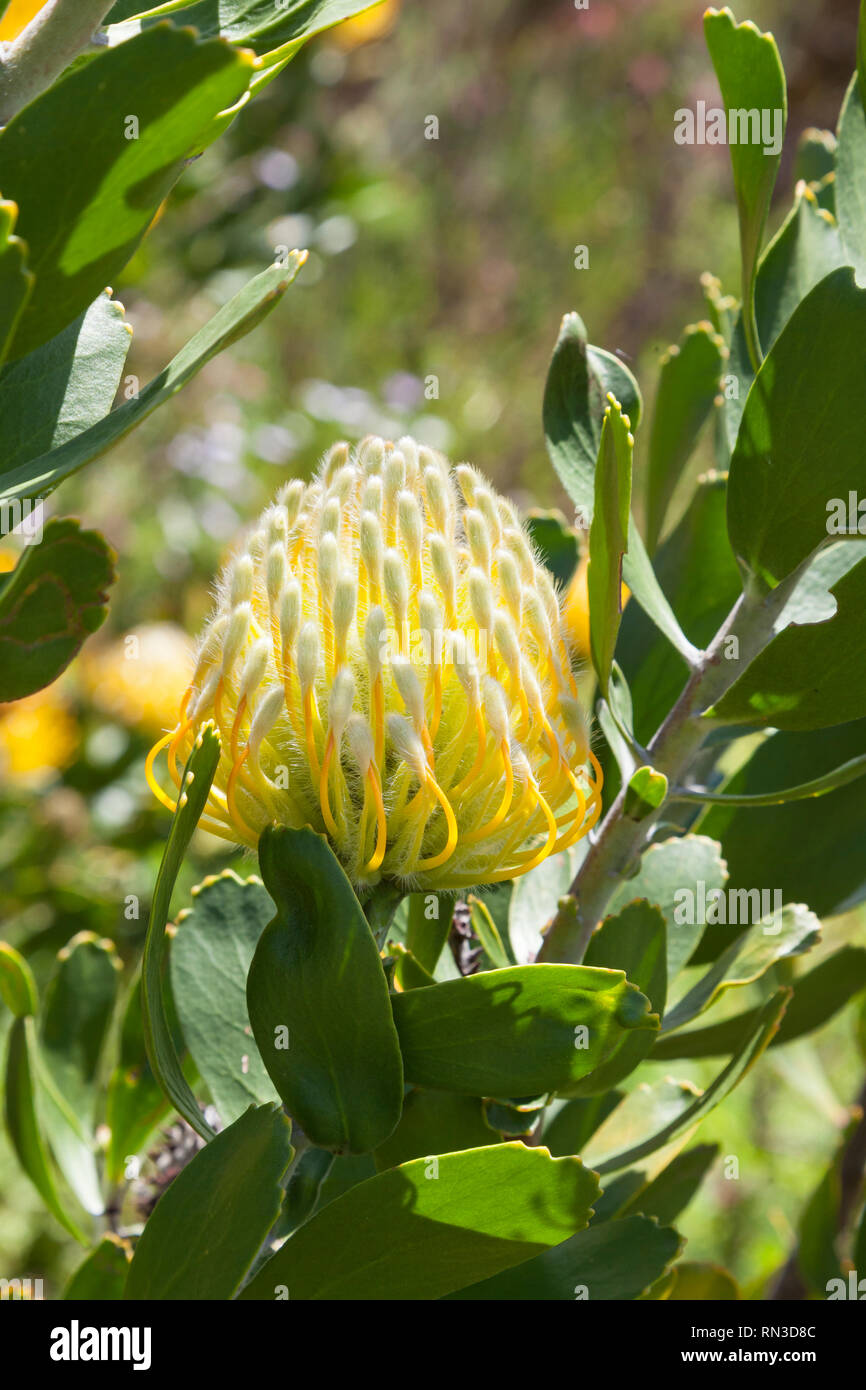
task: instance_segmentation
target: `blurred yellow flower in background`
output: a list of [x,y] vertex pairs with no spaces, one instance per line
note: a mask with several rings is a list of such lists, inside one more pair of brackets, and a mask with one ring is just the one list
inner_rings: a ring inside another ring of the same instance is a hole
[[0,40],[13,40],[38,12],[42,7],[44,0],[12,0],[0,22]]
[[186,634],[173,623],[159,623],[137,627],[106,645],[84,648],[77,668],[83,690],[97,709],[127,726],[148,734],[160,732],[175,722],[177,707],[189,683],[193,668],[194,649]]
[[78,748],[79,736],[77,721],[66,697],[54,685],[22,700],[0,706],[0,774],[5,780],[24,786],[39,786],[51,780],[72,761]]
[[383,37],[389,33],[396,23],[400,8],[401,0],[383,0],[383,2],[360,14],[344,21],[333,30],[333,37],[341,48],[349,50]]
[[[566,590],[563,602],[563,627],[576,656],[589,660],[591,654],[589,617],[589,603],[587,583],[588,556],[588,546],[586,546]],[[628,602],[631,590],[623,582],[621,590],[621,598],[623,610]]]

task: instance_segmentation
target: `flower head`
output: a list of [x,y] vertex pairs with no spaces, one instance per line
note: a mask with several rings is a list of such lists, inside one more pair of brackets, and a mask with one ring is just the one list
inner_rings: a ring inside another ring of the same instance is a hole
[[561,624],[560,601],[513,508],[470,466],[452,467],[442,456],[404,437],[396,445],[368,437],[353,451],[344,442],[331,448],[314,482],[293,481],[283,489],[221,576],[215,612],[203,634],[192,682],[183,700],[177,727],[153,749],[148,769],[156,793],[171,806],[152,778],[153,756],[165,745],[174,782],[202,724],[211,718],[222,734],[223,751],[203,825],[225,837],[254,847],[267,824],[311,825],[325,832],[352,881],[363,886],[386,876],[417,888],[456,889],[513,878],[580,839],[599,815],[601,772],[589,746]]

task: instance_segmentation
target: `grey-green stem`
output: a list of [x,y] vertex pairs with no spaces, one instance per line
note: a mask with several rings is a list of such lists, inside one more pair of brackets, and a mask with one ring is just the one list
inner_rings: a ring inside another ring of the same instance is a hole
[[17,37],[6,45],[0,59],[0,124],[5,124],[50,86],[73,60],[88,48],[112,6],[114,0],[47,0],[43,7]]
[[[767,594],[748,591],[741,596],[695,668],[675,705],[649,744],[648,755],[653,768],[667,777],[670,785],[684,782],[711,728],[701,715],[717,702],[773,635],[777,620],[812,559],[811,555],[798,569]],[[569,892],[578,902],[575,914],[558,913],[546,935],[537,959],[546,962],[581,963],[591,937],[615,892],[645,846],[665,804],[639,822],[625,815],[625,792],[623,788],[608,811]],[[725,648],[734,638],[738,642],[737,659],[726,659]]]

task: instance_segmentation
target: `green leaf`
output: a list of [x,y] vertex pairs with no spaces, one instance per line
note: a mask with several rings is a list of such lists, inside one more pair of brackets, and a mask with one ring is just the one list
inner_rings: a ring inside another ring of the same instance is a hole
[[449,1300],[520,1301],[634,1300],[661,1276],[680,1251],[683,1243],[677,1232],[641,1216],[633,1216],[620,1222],[591,1226],[560,1245],[512,1269],[449,1296]]
[[[866,557],[847,570],[829,589],[837,607],[834,616],[819,622],[791,623],[776,635],[707,714],[724,722],[802,731],[840,724],[866,716],[866,637],[862,617],[866,603]],[[861,542],[843,542],[816,557],[825,563],[839,557],[843,563],[855,561],[864,548]]]
[[[622,970],[629,981],[648,997],[653,1013],[661,1017],[664,1011],[667,990],[666,921],[660,909],[643,900],[630,902],[616,914],[607,917],[591,938],[582,963],[589,967]],[[629,1033],[604,1063],[571,1089],[573,1094],[603,1094],[631,1074],[651,1049],[655,1037],[648,1029]]]
[[699,884],[703,883],[708,894],[714,889],[724,887],[727,875],[719,844],[714,840],[702,835],[688,835],[669,839],[652,845],[643,853],[637,875],[623,881],[611,900],[610,912],[617,913],[634,899],[645,899],[659,908],[667,924],[667,979],[670,984],[689,959],[703,934],[703,924],[681,923],[676,908],[683,891],[699,892]]
[[846,93],[839,116],[835,188],[839,231],[848,261],[852,264],[861,280],[866,272],[866,120],[857,76],[855,72]]
[[540,1133],[540,1125],[545,1113],[548,1097],[543,1095],[526,1099],[516,1099],[510,1102],[486,1097],[483,1102],[483,1110],[486,1123],[501,1136],[509,1139],[527,1136],[533,1133]]
[[[620,780],[630,780],[635,771],[638,751],[635,745],[634,726],[634,714],[630,689],[619,664],[613,660],[609,679],[607,697],[597,702],[596,711],[598,721],[615,761]],[[610,795],[615,793],[613,785],[613,768],[606,772],[606,792]]]
[[602,694],[607,695],[609,675],[622,613],[622,575],[623,557],[628,548],[634,438],[630,431],[630,422],[617,401],[609,394],[603,424],[595,477],[595,496],[593,516],[589,534],[589,553],[587,584],[590,620],[590,641],[593,664]]
[[420,964],[412,953],[400,942],[388,941],[386,949],[388,958],[394,962],[393,986],[403,990],[426,987],[436,982],[435,978]]
[[[796,801],[768,808],[711,806],[701,821],[701,829],[721,840],[730,875],[729,888],[760,888],[770,884],[781,891],[784,901],[806,901],[821,918],[861,900],[866,892],[866,802],[861,781],[855,781],[821,797],[820,802]],[[832,771],[848,760],[866,754],[866,721],[861,720],[829,729],[803,733],[777,733],[766,739],[725,788],[731,794],[765,793],[791,784],[792,776],[810,779]],[[729,943],[725,928],[708,928],[705,939],[707,956],[702,945],[697,959],[711,959]]]
[[587,343],[586,329],[578,313],[564,315],[549,368],[543,403],[543,423],[548,453],[564,487],[588,528],[592,518],[595,492],[594,480],[609,392],[618,400],[636,431],[642,414],[642,403],[638,384],[626,366],[612,355]]
[[[585,326],[576,312],[564,316],[547,377],[543,406],[543,422],[548,453],[561,481],[575,506],[581,528],[590,528],[595,504],[595,474],[608,395],[612,394],[630,420],[633,433],[638,429],[642,408],[639,389],[629,370],[612,355],[587,343]],[[642,540],[632,520],[628,535],[628,552],[623,565],[623,576],[636,600],[689,663],[697,654],[682,632],[676,618],[656,580]]]
[[432,973],[435,969],[437,962],[448,937],[453,914],[453,894],[442,894],[416,893],[408,896],[406,940],[404,944],[425,971]]
[[[768,352],[799,304],[820,281],[848,260],[833,217],[820,206],[816,193],[807,187],[798,189],[792,209],[760,259],[755,288],[755,310],[759,335],[764,352]],[[737,394],[726,392],[724,411],[728,443],[733,449],[754,373],[747,346],[741,317],[733,334],[728,372],[736,380]]]
[[409,1091],[405,1098],[400,1122],[395,1130],[374,1154],[377,1169],[381,1171],[418,1158],[479,1148],[500,1142],[500,1136],[486,1121],[481,1098],[440,1091],[426,1091],[417,1088]]
[[598,1190],[596,1178],[576,1158],[552,1159],[544,1149],[530,1149],[519,1143],[507,1143],[429,1159],[421,1158],[362,1182],[321,1210],[267,1262],[240,1296],[245,1299],[400,1300],[437,1299],[468,1282],[476,1282],[544,1251],[585,1226]]
[[29,965],[24,957],[10,944],[0,941],[0,996],[12,1014],[18,1018],[34,1015],[38,1008],[38,993],[36,983]]
[[683,1262],[675,1266],[676,1278],[668,1297],[672,1301],[685,1300],[693,1302],[700,1301],[728,1301],[739,1300],[741,1296],[738,1286],[732,1275],[721,1266],[706,1262]]
[[[689,637],[701,648],[707,646],[741,594],[741,577],[727,537],[725,480],[712,473],[701,480],[690,505],[679,524],[658,550],[653,561],[657,577]],[[634,732],[640,741],[646,743],[659,726],[682,691],[689,674],[687,663],[638,606],[629,602],[624,612],[616,654],[632,693],[635,715]]]
[[77,654],[87,637],[101,625],[107,613],[107,589],[115,582],[114,553],[97,531],[82,531],[77,520],[54,518],[45,525],[41,541],[27,546],[12,573],[0,581],[0,701],[14,701],[41,689],[56,679]]
[[261,1104],[278,1098],[253,1040],[247,1011],[246,980],[257,943],[273,912],[273,902],[258,878],[244,880],[228,870],[193,889],[193,908],[180,914],[170,953],[172,991],[186,1042],[224,1124],[232,1123],[252,1104]]
[[811,1294],[820,1297],[826,1297],[830,1281],[843,1275],[837,1245],[842,1223],[841,1216],[843,1169],[851,1160],[848,1152],[852,1137],[863,1117],[859,1109],[845,1126],[832,1160],[808,1199],[801,1216],[798,1229],[797,1265]]
[[832,131],[813,127],[808,127],[800,133],[794,169],[794,181],[803,180],[808,183],[817,183],[836,170],[837,139]]
[[234,1297],[279,1213],[282,1196],[282,1181],[292,1157],[289,1122],[276,1104],[249,1110],[196,1155],[165,1191],[149,1219],[138,1242],[129,1272],[124,1296],[126,1300],[225,1300]]
[[[746,124],[746,139],[735,141],[731,129],[728,134],[735,192],[738,206],[745,325],[753,364],[757,367],[762,353],[754,322],[753,299],[755,273],[771,197],[779,165],[787,111],[785,75],[773,36],[762,32],[749,20],[738,25],[729,9],[709,10],[704,15],[705,38],[715,69],[729,123],[733,121],[732,111]],[[767,112],[773,127],[765,133],[780,146],[774,151],[771,145],[755,139],[748,113],[756,112],[760,121]],[[736,134],[743,135],[742,123]],[[778,111],[779,129],[775,124]]]
[[579,558],[579,544],[576,529],[568,524],[564,515],[557,510],[547,511],[532,509],[525,515],[525,523],[534,546],[543,563],[562,587],[567,586],[577,566]]
[[[785,905],[779,914],[771,914],[758,920],[754,903],[749,901],[744,914],[755,922],[723,952],[704,975],[665,1013],[661,1032],[668,1033],[679,1028],[715,1003],[725,990],[751,984],[779,961],[806,953],[820,938],[820,921],[804,904]],[[748,897],[741,892],[738,904],[739,908]],[[755,889],[754,896],[759,903],[762,896]]]
[[623,1216],[639,1213],[653,1218],[663,1225],[673,1222],[689,1204],[701,1186],[707,1174],[719,1155],[720,1147],[717,1143],[694,1146],[677,1155],[654,1179],[628,1200],[622,1210]]
[[[191,31],[160,25],[75,67],[11,120],[0,134],[0,189],[20,205],[19,231],[29,246],[29,263],[37,282],[17,327],[12,352],[17,358],[36,349],[77,317],[129,261],[158,209],[190,157],[200,152],[200,136],[219,113],[234,106],[247,88],[253,71],[252,57],[219,42],[200,42]],[[135,114],[138,129],[130,133],[128,112]]]
[[[781,1046],[820,1027],[866,987],[866,949],[852,946],[845,946],[807,972],[792,979],[793,994],[778,1031],[770,1043],[771,1047]],[[693,1057],[718,1056],[732,1053],[743,1036],[755,1026],[761,1006],[755,1007],[716,1024],[657,1037],[651,1055],[653,1061]]]
[[471,922],[474,933],[481,945],[487,958],[495,968],[505,968],[512,964],[497,927],[487,905],[479,898],[469,895],[468,900]]
[[[645,1140],[679,1119],[702,1093],[692,1082],[666,1076],[658,1081],[638,1085],[620,1099],[618,1104],[598,1127],[582,1151],[593,1153],[601,1160]],[[644,1191],[651,1180],[667,1166],[674,1154],[689,1139],[687,1133],[675,1149],[666,1144],[652,1164],[629,1170],[606,1182],[599,1202],[595,1204],[594,1225],[616,1217],[634,1195]]]
[[106,290],[84,312],[54,338],[0,372],[0,473],[5,473],[67,442],[98,422],[111,410],[133,334],[122,306]]
[[728,353],[724,340],[707,321],[687,327],[678,345],[672,345],[662,357],[649,446],[646,480],[647,549],[652,553],[663,530],[667,510],[683,469],[694,449],[701,430],[719,393],[721,376]]
[[26,267],[27,248],[24,242],[12,232],[18,218],[18,208],[13,201],[0,200],[0,365],[5,361],[25,307],[33,289],[34,277]]
[[270,1235],[271,1240],[280,1239],[294,1232],[308,1219],[319,1202],[324,1184],[336,1160],[332,1152],[311,1146],[301,1154],[287,1182],[279,1220]]
[[113,942],[87,931],[76,934],[59,953],[57,968],[46,990],[40,1030],[41,1053],[57,1087],[88,1128],[93,1124],[97,1092],[98,1072],[103,1046],[116,1002],[121,963]]
[[[707,1088],[652,1134],[633,1143],[633,1126],[624,1127],[624,1108],[633,1097],[628,1096],[593,1137],[585,1157],[602,1174],[631,1166],[666,1146],[693,1128],[732,1091],[757,1060],[776,1031],[791,993],[790,989],[781,989],[761,1008],[755,1028],[744,1039],[738,1051],[724,1069]],[[627,1147],[618,1147],[624,1140],[628,1133]],[[645,1099],[638,1094],[638,1101]]]
[[9,1033],[5,1077],[5,1114],[7,1131],[13,1148],[23,1169],[38,1192],[49,1211],[76,1240],[85,1245],[89,1243],[69,1214],[58,1192],[37,1111],[35,1073],[36,1040],[33,1019],[27,1016],[15,1017]]
[[69,1301],[122,1301],[131,1255],[131,1248],[129,1242],[112,1233],[107,1233],[89,1253],[71,1276],[64,1290],[63,1299]]
[[619,1103],[624,1093],[617,1091],[610,1091],[602,1095],[568,1100],[554,1101],[548,1109],[543,1135],[545,1145],[554,1156],[580,1153],[589,1138]]
[[568,891],[586,851],[585,841],[577,846],[550,856],[533,869],[515,880],[508,906],[508,935],[516,960],[520,963],[526,963],[534,959],[541,947],[543,928],[555,917],[559,901]]
[[[176,24],[193,26],[205,39],[220,36],[234,43],[251,47],[259,54],[291,43],[299,48],[310,38],[345,19],[371,8],[382,0],[288,0],[278,4],[273,0],[201,0],[197,3],[176,3],[147,5],[147,0],[118,0],[108,16],[110,42],[119,42],[151,23],[157,23],[161,14],[170,15]],[[152,13],[156,16],[152,21],[144,17]]]
[[121,964],[112,941],[82,931],[59,952],[57,969],[47,988],[40,1029],[39,1052],[33,1057],[43,1126],[57,1165],[84,1209],[97,1216],[105,1210],[96,1161],[94,1133],[97,1106],[100,1059],[116,1001]]
[[200,731],[184,770],[177,805],[156,882],[142,961],[142,1021],[147,1056],[153,1073],[163,1090],[186,1121],[205,1140],[213,1139],[213,1132],[202,1116],[199,1106],[183,1074],[167,1017],[163,992],[163,963],[165,954],[166,928],[174,886],[186,851],[208,799],[220,756],[221,744],[219,734],[209,722]]
[[7,472],[0,470],[0,501],[17,497],[46,496],[68,477],[103,454],[175,394],[215,356],[257,326],[276,304],[305,261],[307,254],[294,252],[286,265],[274,265],[253,279],[218,311],[204,327],[198,331],[164,369],[136,397],[129,400],[91,427],[59,447]]
[[728,524],[732,547],[759,586],[770,590],[828,540],[828,504],[831,499],[847,497],[862,475],[862,439],[866,425],[866,395],[860,389],[859,356],[866,342],[866,291],[857,288],[851,268],[843,268],[826,277],[801,302],[768,354],[750,390],[731,463],[728,491]]
[[[106,1180],[113,1185],[117,1185],[126,1174],[127,1161],[141,1153],[149,1137],[170,1112],[170,1106],[147,1061],[144,1039],[140,977],[136,977],[129,991],[121,1023],[118,1062],[109,1079],[106,1100],[105,1122],[110,1132],[105,1155]],[[182,1041],[178,1036],[175,1047],[182,1047]]]
[[539,964],[490,971],[391,997],[406,1079],[415,1084],[477,1096],[532,1096],[569,1087],[604,1061],[629,1029],[655,1029],[648,999],[617,970],[599,970],[575,965]]
[[[326,840],[312,829],[266,828],[259,843],[260,874],[278,910],[257,944],[246,987],[249,1015],[261,1057],[287,1108],[313,1143],[323,1148],[361,1153],[377,1148],[397,1125],[402,1108],[403,1073],[385,976],[371,931],[349,882]],[[412,991],[411,995],[433,993],[432,988]]]
[[664,802],[667,794],[668,781],[666,776],[647,765],[638,768],[631,777],[626,788],[624,807],[624,813],[629,819],[639,822],[659,809]]

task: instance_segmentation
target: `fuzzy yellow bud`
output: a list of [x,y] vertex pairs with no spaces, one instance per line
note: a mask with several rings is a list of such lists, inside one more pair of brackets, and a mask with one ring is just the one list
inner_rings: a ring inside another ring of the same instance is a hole
[[370,437],[354,448],[335,444],[312,483],[289,482],[224,575],[177,726],[162,742],[175,783],[204,721],[213,720],[222,735],[222,754],[202,824],[228,839],[254,847],[267,824],[311,825],[326,834],[352,881],[361,888],[387,878],[417,889],[459,890],[516,877],[583,836],[600,812],[600,780],[563,639],[558,596],[511,504],[498,497],[474,467],[452,469],[445,458],[407,438],[395,445]]

